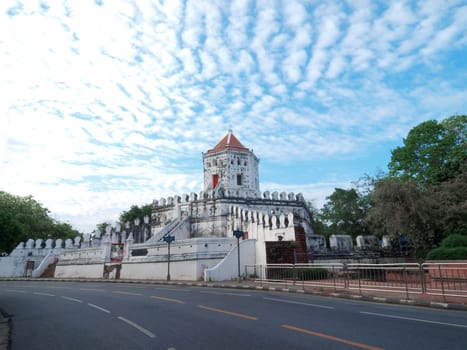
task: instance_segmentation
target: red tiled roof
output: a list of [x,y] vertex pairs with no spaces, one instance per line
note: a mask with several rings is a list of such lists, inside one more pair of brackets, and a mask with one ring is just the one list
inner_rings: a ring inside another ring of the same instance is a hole
[[223,137],[213,149],[208,150],[207,153],[214,153],[229,149],[232,150],[243,152],[249,152],[249,150],[245,147],[243,145],[235,136],[230,129],[226,136]]

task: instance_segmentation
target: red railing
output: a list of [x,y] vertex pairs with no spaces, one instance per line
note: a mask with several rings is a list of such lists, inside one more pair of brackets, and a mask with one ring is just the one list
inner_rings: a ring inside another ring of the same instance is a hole
[[401,296],[407,299],[423,299],[467,303],[467,262],[431,263],[361,264],[343,264],[339,263],[331,264],[279,264],[246,266],[246,277],[262,284],[280,284],[286,287],[293,285],[304,289],[321,288],[331,288],[335,291],[344,290],[361,294],[370,294],[390,296]]

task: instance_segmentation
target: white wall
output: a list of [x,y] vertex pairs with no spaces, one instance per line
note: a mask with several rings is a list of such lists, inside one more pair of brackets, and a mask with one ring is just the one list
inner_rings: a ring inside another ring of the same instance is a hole
[[[204,270],[212,267],[219,263],[236,245],[236,238],[194,238],[185,240],[175,241],[171,244],[171,255],[170,272],[172,280],[200,280],[204,278]],[[128,246],[127,254],[121,263],[120,278],[125,279],[167,279],[167,261],[168,245],[164,242],[153,244],[133,244]],[[107,247],[105,246],[98,248],[79,249],[63,251],[55,271],[55,277],[70,278],[102,278]],[[132,251],[147,249],[146,256],[131,256]]]
[[[230,251],[226,257],[215,266],[204,271],[204,281],[216,281],[229,280],[238,278],[238,249],[236,244],[235,247]],[[256,257],[256,239],[249,239],[247,240],[240,241],[240,272],[241,276],[245,276],[245,265],[255,265]]]
[[[167,279],[168,265],[167,261],[163,262],[152,262],[123,263],[120,275],[121,279],[156,280],[163,280]],[[203,279],[205,269],[215,266],[221,259],[200,259],[198,260],[172,261],[170,263],[170,274],[171,280],[181,280],[194,281]]]
[[104,270],[104,263],[100,264],[92,264],[70,265],[57,265],[55,271],[54,278],[102,278]]
[[26,269],[27,259],[20,257],[15,257],[9,256],[7,257],[0,257],[0,277],[24,277],[26,274]]

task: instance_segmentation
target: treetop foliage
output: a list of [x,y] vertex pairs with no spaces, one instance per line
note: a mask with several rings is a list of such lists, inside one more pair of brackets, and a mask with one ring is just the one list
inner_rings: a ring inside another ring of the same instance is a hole
[[412,180],[423,186],[438,184],[444,181],[455,178],[462,170],[466,163],[467,159],[467,145],[466,141],[467,129],[467,115],[460,115],[458,116],[453,116],[442,121],[430,120],[422,123],[411,129],[408,135],[403,141],[403,146],[395,148],[392,152],[392,156],[389,165],[389,175],[398,178],[406,180]]
[[[367,176],[356,184],[356,188],[348,190],[336,189],[315,218],[314,226],[316,233],[331,234],[349,234],[355,237],[360,234],[389,235],[393,237],[405,236],[409,238],[413,249],[412,254],[418,257],[425,257],[427,252],[439,245],[443,239],[451,234],[467,235],[467,116],[463,115],[456,115],[440,121],[431,120],[421,123],[410,130],[401,147],[397,147],[392,151],[388,174],[374,178]],[[458,256],[462,249],[456,247]]]
[[73,238],[80,234],[80,233],[72,228],[70,224],[58,222],[49,216],[50,212],[39,203],[31,196],[22,197],[13,195],[0,190],[0,252],[11,252],[20,242],[24,242],[30,239],[36,239],[40,238],[45,239],[62,239]]
[[152,211],[152,204],[147,204],[140,207],[136,205],[132,205],[128,211],[123,211],[119,218],[119,222],[123,224],[127,222],[133,223],[135,219],[139,218],[141,220],[146,216],[151,217]]

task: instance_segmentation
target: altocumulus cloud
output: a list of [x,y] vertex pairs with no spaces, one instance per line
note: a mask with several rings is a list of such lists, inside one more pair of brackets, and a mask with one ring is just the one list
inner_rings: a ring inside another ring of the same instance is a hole
[[319,206],[335,187],[344,187],[364,173],[386,167],[391,149],[398,145],[411,127],[428,118],[441,118],[466,111],[466,85],[467,5],[461,1],[325,1],[197,1],[59,1],[37,1],[1,1],[0,6],[0,63],[2,70],[0,81],[0,189],[19,195],[32,194],[61,219],[69,221],[78,229],[89,230],[97,223],[115,218],[132,204],[144,204],[163,196],[201,191],[202,187],[201,152],[210,148],[230,129],[262,159],[260,170],[262,189],[302,192]]

